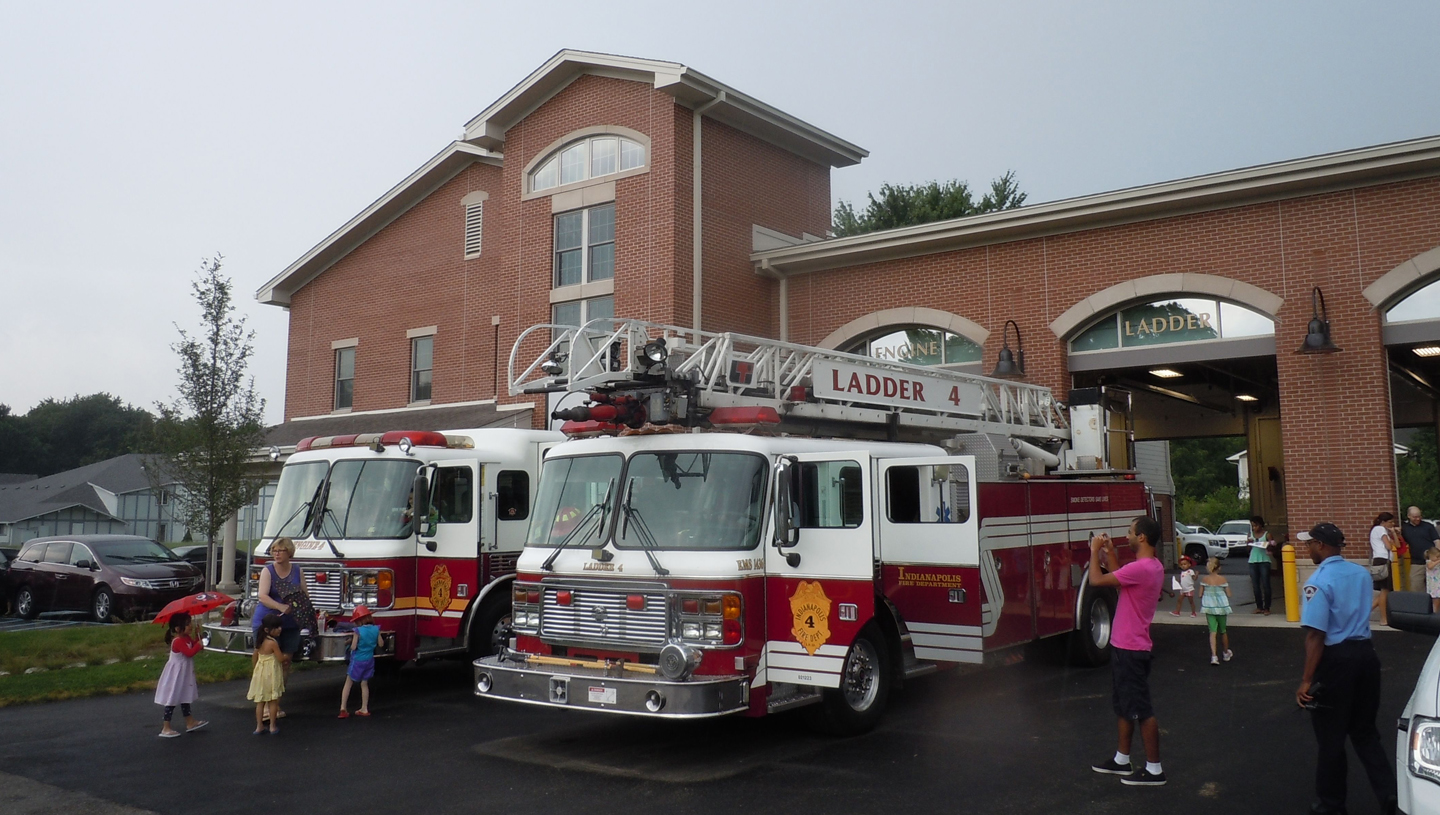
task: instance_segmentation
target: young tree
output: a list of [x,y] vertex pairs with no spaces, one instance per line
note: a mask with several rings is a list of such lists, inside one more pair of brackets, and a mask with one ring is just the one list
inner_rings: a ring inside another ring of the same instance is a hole
[[977,204],[967,182],[953,180],[941,184],[935,181],[913,186],[883,184],[878,195],[867,193],[868,203],[864,211],[858,213],[848,201],[841,201],[836,208],[831,229],[838,237],[962,217],[1018,207],[1024,203],[1027,195],[1020,191],[1013,171],[1008,171],[1005,175],[992,181],[991,188]]
[[160,416],[156,424],[157,447],[165,463],[153,479],[159,488],[171,483],[179,486],[173,503],[175,514],[191,529],[205,532],[208,543],[207,588],[212,587],[218,576],[214,574],[216,540],[227,518],[254,500],[262,484],[246,472],[248,455],[262,442],[264,400],[256,395],[252,381],[246,374],[254,333],[245,328],[245,319],[234,314],[231,281],[220,273],[222,256],[203,262],[191,289],[201,312],[201,331],[194,335],[177,325],[181,340],[171,347],[180,357],[178,395],[170,405],[158,405]]

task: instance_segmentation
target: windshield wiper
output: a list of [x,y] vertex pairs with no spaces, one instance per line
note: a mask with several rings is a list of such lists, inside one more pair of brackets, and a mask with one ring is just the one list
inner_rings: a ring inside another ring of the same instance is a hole
[[542,564],[542,571],[553,571],[552,566],[561,551],[569,546],[572,540],[583,530],[587,530],[592,520],[599,516],[599,527],[603,529],[604,519],[607,514],[615,480],[613,477],[607,485],[606,491],[601,501],[592,506],[582,518],[576,524],[569,533],[564,536],[552,552]]
[[654,571],[660,576],[666,576],[670,573],[660,564],[654,552],[659,546],[644,520],[639,510],[633,508],[632,501],[635,481],[631,480],[626,492],[626,496],[621,506],[623,521],[620,538],[625,538],[631,521],[633,520],[644,552]]
[[344,558],[343,553],[339,552],[329,534],[325,530],[325,518],[328,516],[336,521],[337,528],[340,524],[338,516],[328,505],[328,481],[322,497],[322,509],[317,519],[315,532],[317,537],[323,536],[335,558]]

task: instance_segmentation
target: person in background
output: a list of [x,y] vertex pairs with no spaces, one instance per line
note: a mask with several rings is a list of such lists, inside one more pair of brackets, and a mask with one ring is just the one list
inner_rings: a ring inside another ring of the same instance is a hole
[[1266,528],[1265,519],[1261,516],[1257,515],[1250,518],[1251,535],[1248,565],[1256,607],[1252,613],[1269,615],[1272,601],[1271,573],[1272,565],[1270,550],[1273,544]]
[[1220,665],[1222,655],[1217,652],[1217,635],[1223,645],[1223,661],[1228,662],[1234,657],[1229,645],[1227,620],[1231,612],[1230,591],[1227,580],[1221,573],[1221,566],[1219,558],[1211,557],[1207,563],[1207,575],[1200,579],[1202,590],[1201,605],[1206,617],[1211,655],[1211,665]]
[[1412,561],[1409,589],[1416,591],[1428,590],[1424,561],[1429,561],[1429,551],[1440,543],[1440,534],[1434,525],[1422,519],[1420,507],[1410,505],[1406,514],[1406,521],[1400,525],[1400,534],[1408,545],[1411,553]]
[[[305,591],[301,569],[292,562],[296,549],[294,542],[288,537],[277,537],[268,549],[271,560],[260,573],[258,592],[259,603],[252,618],[252,629],[258,643],[262,622],[270,615],[277,615],[282,628],[276,639],[279,651],[287,657],[282,664],[288,676],[291,661],[301,646],[300,626],[294,613],[293,602],[286,601]],[[285,718],[285,713],[276,704],[278,718]]]
[[[1113,757],[1092,766],[1093,772],[1123,776],[1120,781],[1127,786],[1159,786],[1167,783],[1160,757],[1160,728],[1152,707],[1148,682],[1153,646],[1149,630],[1164,585],[1164,567],[1156,556],[1155,546],[1161,539],[1161,526],[1147,515],[1133,519],[1128,532],[1128,541],[1136,556],[1135,560],[1121,568],[1112,542],[1107,534],[1096,535],[1092,540],[1089,579],[1091,586],[1108,586],[1118,589],[1119,595],[1111,637],[1112,707],[1118,719],[1118,749]],[[1137,726],[1141,733],[1146,755],[1146,764],[1137,770],[1131,763],[1129,752]]]
[[279,734],[278,719],[279,701],[285,691],[285,677],[283,667],[290,658],[280,650],[278,639],[283,629],[279,614],[267,614],[262,621],[256,640],[256,646],[252,656],[252,681],[246,698],[256,703],[256,728],[252,735],[265,735],[267,722],[269,735]]
[[175,613],[169,620],[165,639],[170,648],[170,654],[156,687],[155,702],[163,707],[164,719],[160,738],[176,738],[183,732],[172,728],[171,721],[175,707],[179,705],[185,720],[187,733],[202,729],[208,725],[208,721],[198,720],[192,715],[191,704],[199,699],[198,687],[192,659],[203,648],[198,621],[193,622],[189,613]]
[[1378,608],[1382,625],[1388,626],[1388,596],[1393,580],[1392,571],[1398,536],[1395,531],[1395,517],[1392,513],[1382,512],[1376,517],[1370,532],[1371,570],[1373,589],[1372,612]]
[[1316,790],[1319,800],[1310,810],[1315,815],[1329,815],[1346,812],[1347,786],[1347,760],[1344,741],[1348,738],[1386,815],[1396,812],[1396,783],[1376,724],[1381,692],[1381,664],[1372,645],[1366,584],[1371,580],[1365,569],[1340,557],[1345,537],[1335,525],[1321,522],[1296,537],[1308,544],[1310,558],[1318,567],[1304,587],[1301,624],[1305,631],[1305,657],[1302,679],[1295,693],[1296,703],[1310,711],[1317,744]]
[[1426,557],[1424,565],[1425,573],[1425,587],[1427,595],[1431,598],[1433,612],[1440,613],[1440,548],[1433,547],[1426,551]]
[[1189,556],[1182,555],[1179,560],[1179,574],[1173,579],[1172,591],[1177,597],[1177,604],[1175,610],[1169,613],[1173,616],[1180,616],[1183,604],[1188,597],[1191,607],[1191,617],[1197,616],[1194,592],[1196,573],[1193,562]]
[[352,622],[355,626],[350,645],[351,655],[342,692],[339,718],[349,718],[348,701],[353,685],[358,682],[361,688],[361,706],[355,715],[366,718],[371,715],[368,708],[370,696],[368,681],[374,676],[374,655],[381,636],[380,628],[374,621],[373,613],[365,605],[357,605],[352,612]]

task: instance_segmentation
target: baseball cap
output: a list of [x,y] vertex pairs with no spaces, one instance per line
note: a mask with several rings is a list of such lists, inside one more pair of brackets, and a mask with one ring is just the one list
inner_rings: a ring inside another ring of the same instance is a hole
[[1308,532],[1304,531],[1300,532],[1296,536],[1298,540],[1305,541],[1315,540],[1324,544],[1337,547],[1344,546],[1344,535],[1337,526],[1328,522],[1322,522],[1314,525]]

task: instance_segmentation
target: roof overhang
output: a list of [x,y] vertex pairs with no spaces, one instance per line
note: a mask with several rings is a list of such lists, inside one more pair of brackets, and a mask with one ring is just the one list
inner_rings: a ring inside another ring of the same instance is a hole
[[760,274],[784,276],[1066,233],[1393,182],[1440,175],[1440,136],[1436,136],[1252,167],[956,219],[757,252],[750,256]]
[[796,118],[679,63],[564,49],[465,125],[464,141],[492,150],[503,151],[505,135],[509,129],[581,75],[597,75],[651,83],[653,87],[671,95],[682,105],[693,109],[715,102],[705,110],[705,115],[821,164],[839,168],[856,164],[869,155],[866,150]]
[[450,144],[402,181],[256,291],[256,299],[263,304],[288,306],[292,294],[470,165],[477,162],[500,165],[503,157],[475,145],[457,141]]

